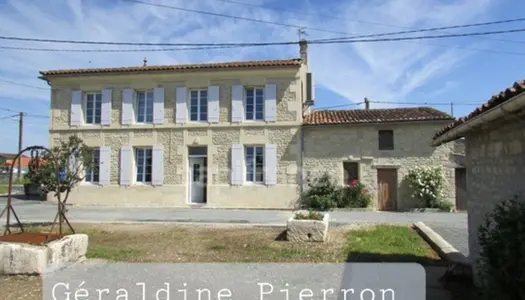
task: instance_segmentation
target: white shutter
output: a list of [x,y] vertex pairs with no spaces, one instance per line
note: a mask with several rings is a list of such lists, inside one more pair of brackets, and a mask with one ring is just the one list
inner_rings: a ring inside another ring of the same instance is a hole
[[122,112],[121,110],[122,116],[121,115],[122,120],[122,124],[127,125],[132,124],[133,122],[133,104],[134,90],[132,89],[124,89],[122,92]]
[[71,105],[70,114],[70,125],[73,126],[77,126],[81,125],[83,117],[82,112],[82,91],[78,90],[73,90],[72,93]]
[[110,125],[111,121],[111,115],[112,95],[112,90],[110,89],[103,89],[102,92],[101,114],[101,124],[104,125]]
[[219,121],[219,108],[220,94],[220,90],[219,86],[209,86],[208,89],[208,122],[213,123],[218,123]]
[[109,185],[110,183],[110,175],[111,153],[111,148],[107,146],[102,146],[99,150],[99,184],[102,185]]
[[155,185],[162,185],[163,183],[164,171],[164,163],[163,146],[161,145],[155,145],[152,149],[152,184]]
[[164,101],[165,95],[164,88],[160,87],[156,87],[158,88],[154,88],[154,94],[153,115],[154,123],[157,124],[163,124],[164,120]]
[[276,185],[277,183],[277,149],[275,144],[266,144],[265,147],[265,155],[264,159],[265,169],[264,174],[265,180],[265,184],[268,185]]
[[232,88],[232,102],[231,121],[234,122],[242,122],[244,113],[243,97],[244,87],[241,85],[233,85]]
[[132,174],[133,174],[131,167],[132,165],[132,147],[130,146],[124,146],[121,148],[120,159],[120,185],[131,185]]
[[187,118],[187,88],[185,87],[177,87],[176,90],[176,123],[185,123]]
[[266,84],[265,87],[265,93],[264,91],[265,99],[265,121],[270,122],[275,122],[277,117],[276,112],[277,87],[276,84]]
[[74,150],[70,153],[70,154],[68,158],[68,172],[73,175],[74,174],[75,174],[76,169],[77,165],[76,152],[78,151]]
[[239,144],[234,144],[232,145],[231,154],[231,184],[234,185],[242,185],[243,181],[243,145]]

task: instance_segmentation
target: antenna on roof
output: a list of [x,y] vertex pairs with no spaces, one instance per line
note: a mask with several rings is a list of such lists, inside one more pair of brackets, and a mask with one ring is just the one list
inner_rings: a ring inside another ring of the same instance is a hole
[[306,36],[307,36],[306,30],[303,28],[299,28],[298,31],[298,36],[300,41],[303,40],[303,35]]
[[146,67],[147,65],[147,58],[145,57],[143,61],[143,66]]

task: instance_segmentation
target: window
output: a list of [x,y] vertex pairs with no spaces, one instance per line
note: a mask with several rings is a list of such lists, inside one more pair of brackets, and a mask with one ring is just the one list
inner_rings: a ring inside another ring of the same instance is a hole
[[379,150],[393,150],[394,148],[394,135],[392,130],[379,130],[378,133],[378,138]]
[[246,95],[245,116],[246,120],[264,120],[264,88],[246,88]]
[[246,176],[246,182],[262,183],[264,180],[264,146],[246,146],[245,149]]
[[101,93],[88,93],[86,94],[85,105],[85,123],[88,124],[100,124],[101,122],[102,95]]
[[141,91],[137,93],[136,110],[136,123],[153,123],[153,101],[154,97],[152,91]]
[[194,164],[193,167],[193,182],[200,182],[200,164]]
[[359,180],[359,175],[358,166],[359,166],[357,162],[343,162],[344,176],[344,184],[347,185],[351,185],[351,183],[355,180]]
[[191,90],[190,93],[190,121],[207,121],[207,115],[208,99],[207,90]]
[[93,149],[93,168],[88,168],[86,169],[85,182],[95,183],[99,182],[99,169],[100,155],[100,151],[97,147],[97,149]]
[[137,148],[135,152],[136,166],[136,182],[145,183],[151,183],[152,177],[152,148]]

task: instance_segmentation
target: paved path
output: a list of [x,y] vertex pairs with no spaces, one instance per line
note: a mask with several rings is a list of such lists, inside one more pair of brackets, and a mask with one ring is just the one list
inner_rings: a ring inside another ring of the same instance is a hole
[[[290,211],[268,210],[203,209],[181,208],[138,208],[94,207],[83,207],[69,206],[68,216],[71,221],[108,222],[126,221],[133,222],[196,222],[219,223],[246,223],[269,224],[285,224],[290,215]],[[467,213],[407,213],[385,212],[331,212],[331,226],[360,223],[411,224],[418,221],[423,222],[433,229],[461,252],[468,256]],[[56,213],[57,207],[55,203],[14,199],[13,204],[17,213],[23,222],[41,222],[52,221]],[[0,209],[6,204],[6,197],[0,197]]]

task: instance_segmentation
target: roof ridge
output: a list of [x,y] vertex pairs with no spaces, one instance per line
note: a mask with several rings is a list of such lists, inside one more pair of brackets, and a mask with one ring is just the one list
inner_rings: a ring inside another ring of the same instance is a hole
[[130,66],[112,67],[90,68],[55,69],[53,70],[42,70],[38,72],[43,76],[52,75],[76,74],[80,75],[84,73],[101,73],[124,72],[156,71],[182,70],[214,68],[232,68],[255,67],[269,67],[292,66],[298,66],[302,64],[302,58],[287,58],[285,59],[251,60],[239,61],[208,62],[194,63],[171,64],[167,64],[143,66]]

